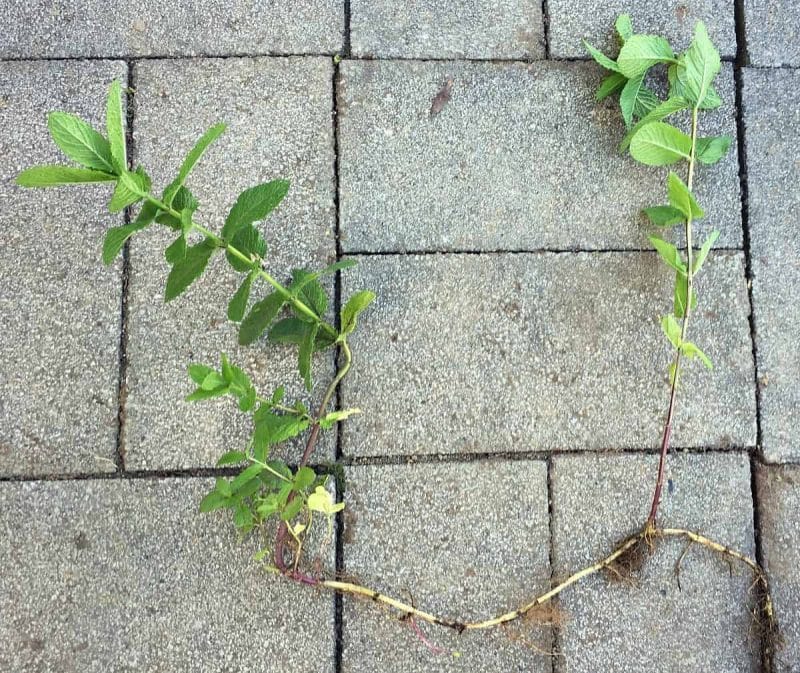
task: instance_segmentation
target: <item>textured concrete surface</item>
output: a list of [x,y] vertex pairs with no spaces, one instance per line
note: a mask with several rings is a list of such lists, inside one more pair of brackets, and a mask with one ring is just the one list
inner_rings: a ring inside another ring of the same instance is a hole
[[[666,200],[665,170],[641,166],[616,150],[624,132],[617,103],[596,103],[593,96],[602,72],[595,64],[562,63],[508,64],[408,62],[345,62],[342,67],[338,94],[340,169],[340,223],[345,251],[493,250],[649,248],[640,209]],[[735,146],[719,165],[698,169],[697,195],[714,227],[722,231],[718,246],[741,246],[740,208],[737,157]],[[726,65],[718,87],[727,105],[703,117],[702,134],[728,133],[735,137],[732,69]],[[438,114],[431,117],[432,100],[451,77],[451,99]]]
[[0,536],[0,667],[3,671],[80,673],[121,671],[333,671],[333,598],[284,583],[261,570],[250,556],[259,548],[255,538],[239,544],[228,514],[201,515],[197,510],[199,499],[213,484],[213,480],[143,479],[16,483],[0,483],[0,530],[16,533]]
[[769,575],[777,611],[781,619],[780,625],[785,646],[778,654],[779,662],[778,671],[795,672],[800,658],[800,565],[800,525],[797,514],[800,509],[800,467],[796,466],[761,467],[757,473],[758,496],[760,503],[760,525],[764,564]]
[[419,58],[475,58],[479,59],[502,58],[524,59],[543,58],[545,54],[545,43],[541,1],[534,0],[468,0],[455,3],[430,0],[413,0],[408,2],[382,3],[369,0],[352,0],[350,4],[351,18],[351,41],[353,54],[357,56]]
[[744,72],[743,104],[748,165],[749,219],[753,274],[753,291],[761,409],[763,452],[768,461],[800,460],[800,298],[800,243],[797,236],[797,212],[800,207],[800,191],[796,146],[800,136],[800,97],[797,93],[800,82],[800,72],[748,70]]
[[101,111],[106,89],[114,77],[127,82],[125,63],[109,61],[90,63],[0,63],[0,231],[0,458],[0,474],[34,474],[115,470],[116,445],[120,288],[119,266],[105,270],[99,261],[104,228],[123,223],[120,215],[109,215],[104,207],[112,191],[103,185],[45,190],[25,190],[13,184],[19,171],[41,163],[70,163],[48,136],[46,114],[55,108],[78,114],[96,126],[105,124]]
[[[747,598],[751,580],[750,573],[728,564],[692,546],[687,553],[681,566],[679,590],[674,573],[675,565],[686,544],[681,541],[667,541],[647,562],[637,582],[630,584],[612,583],[602,576],[593,576],[564,593],[560,605],[568,616],[559,638],[563,657],[555,660],[556,670],[571,673],[606,671],[633,673],[650,670],[704,673],[708,671],[749,672],[756,670],[751,650],[757,651],[757,643],[749,642],[750,616]],[[556,579],[564,577],[610,552],[614,542],[636,529],[646,519],[658,460],[657,456],[582,455],[554,458],[552,478],[553,490],[554,568]],[[752,557],[754,552],[749,460],[746,454],[671,455],[660,517],[661,524],[697,530]]]
[[[187,183],[202,204],[196,219],[218,231],[240,190],[280,177],[291,180],[290,193],[261,227],[268,245],[267,265],[280,278],[287,278],[292,267],[320,268],[334,258],[333,151],[331,116],[331,65],[329,59],[268,58],[183,61],[148,61],[138,64],[135,135],[137,159],[149,169],[159,190],[173,178],[184,155],[207,128],[222,119],[230,126],[197,167]],[[237,346],[237,327],[225,319],[227,303],[235,291],[241,275],[232,273],[222,255],[214,259],[202,279],[169,305],[162,302],[168,268],[162,252],[174,236],[164,227],[144,232],[132,242],[129,314],[127,425],[125,435],[126,465],[139,469],[211,466],[224,451],[241,446],[250,424],[231,398],[191,405],[179,401],[194,388],[185,371],[190,362],[215,363],[221,350],[248,372],[261,391],[269,393],[280,384],[287,384],[287,397],[305,394],[296,366],[296,348],[268,346],[265,339],[250,347]],[[318,379],[328,380],[333,370],[332,355],[318,355],[314,368]],[[332,457],[333,439],[329,433],[317,452],[316,458]],[[268,294],[266,285],[258,285],[259,297]]]
[[[523,601],[548,587],[550,572],[546,463],[542,462],[489,461],[478,464],[429,464],[349,467],[346,472],[347,488],[344,535],[344,571],[380,591],[392,591],[400,600],[411,601],[421,609],[462,620],[483,619],[516,608]],[[344,599],[342,670],[348,672],[399,671],[551,671],[551,637],[548,628],[529,623],[490,633],[470,632],[458,635],[423,623],[417,624],[429,642],[427,646],[407,624],[368,601]]]
[[[364,409],[343,427],[343,452],[354,455],[373,455],[524,451],[550,449],[654,448],[659,444],[668,395],[666,375],[670,354],[657,322],[659,313],[672,309],[671,276],[653,253],[543,253],[510,255],[376,256],[361,258],[359,267],[343,277],[343,297],[362,287],[374,288],[380,298],[351,339],[357,355],[351,376],[344,381],[343,404]],[[721,254],[712,255],[698,280],[699,310],[690,335],[718,366],[712,374],[695,364],[686,375],[673,436],[677,446],[727,447],[755,445],[755,402],[746,287],[741,255]]]
[[687,48],[691,40],[696,22],[700,20],[706,24],[710,37],[724,57],[736,56],[736,37],[734,3],[728,0],[614,0],[598,3],[582,0],[548,0],[550,52],[553,58],[587,58],[581,39],[586,39],[608,53],[616,53],[618,49],[617,35],[614,29],[614,21],[621,13],[629,13],[632,17],[634,30],[639,33],[664,35],[675,50],[682,51]]
[[751,64],[755,66],[778,66],[785,65],[796,66],[800,65],[800,13],[798,13],[796,3],[791,0],[743,0],[747,48]]
[[126,56],[269,54],[334,53],[343,46],[344,0],[293,0],[289,2],[274,0],[206,0],[165,4],[156,0],[108,3],[101,0],[76,0],[66,3],[13,0],[4,4],[4,28],[0,36],[0,58]]

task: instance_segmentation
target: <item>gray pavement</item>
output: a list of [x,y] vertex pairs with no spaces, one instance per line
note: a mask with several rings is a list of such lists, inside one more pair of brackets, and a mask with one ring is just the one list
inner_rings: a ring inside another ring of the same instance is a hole
[[[666,34],[681,49],[700,18],[722,51],[721,109],[704,116],[701,134],[730,133],[737,141],[723,162],[697,171],[698,196],[709,216],[698,224],[700,239],[714,227],[722,233],[699,281],[700,306],[691,335],[716,363],[712,373],[693,365],[680,391],[668,472],[661,523],[700,530],[761,560],[770,576],[787,643],[771,673],[800,672],[799,482],[800,454],[800,270],[795,221],[800,199],[797,156],[799,8],[787,0],[606,3],[522,0],[406,3],[327,0],[174,3],[10,2],[3,7],[0,57],[0,670],[29,673],[101,671],[536,671],[759,671],[759,644],[748,619],[748,575],[693,547],[683,560],[680,589],[673,572],[684,545],[669,541],[633,584],[615,584],[598,575],[564,593],[553,612],[488,634],[459,634],[401,620],[366,601],[334,597],[279,581],[250,560],[257,541],[239,542],[226,514],[202,515],[196,510],[221,452],[241,447],[248,425],[231,400],[188,406],[186,365],[226,353],[268,392],[280,382],[305,399],[292,352],[261,342],[242,349],[224,311],[237,279],[217,265],[181,298],[163,305],[165,233],[147,230],[110,269],[99,264],[103,231],[126,219],[104,211],[109,189],[103,186],[30,192],[13,185],[14,175],[29,165],[63,160],[46,135],[46,112],[61,108],[103,125],[105,89],[115,77],[129,88],[129,152],[163,188],[187,151],[215,121],[230,126],[188,180],[201,202],[198,220],[217,230],[240,189],[280,176],[293,182],[285,203],[261,226],[276,276],[350,255],[360,266],[328,281],[331,320],[351,292],[369,287],[379,295],[351,340],[356,362],[336,404],[364,410],[322,440],[312,462],[338,462],[347,508],[323,557],[325,567],[448,617],[479,618],[512,608],[607,550],[642,521],[649,503],[668,391],[665,372],[669,356],[657,320],[671,306],[670,277],[649,248],[639,210],[664,199],[664,170],[641,168],[616,150],[623,130],[613,105],[592,98],[601,74],[581,49],[581,37],[613,51],[613,18],[630,10],[637,31]],[[336,364],[328,355],[314,365],[318,381],[327,382]],[[297,443],[281,454],[297,461]]]

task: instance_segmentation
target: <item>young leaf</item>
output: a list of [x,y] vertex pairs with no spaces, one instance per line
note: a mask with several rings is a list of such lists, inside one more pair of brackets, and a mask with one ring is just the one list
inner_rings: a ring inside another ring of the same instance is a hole
[[642,211],[654,225],[661,227],[670,227],[684,222],[686,218],[682,212],[671,206],[665,205],[646,208]]
[[193,168],[208,148],[226,129],[226,124],[219,123],[207,130],[205,134],[201,137],[190,151],[180,167],[178,175],[174,181],[165,189],[163,199],[167,205],[171,205],[172,201],[179,189],[183,184]]
[[120,175],[114,192],[108,207],[110,212],[118,212],[142,199],[144,195],[148,193],[151,186],[151,182],[149,177],[140,165],[135,172],[123,171]]
[[651,243],[668,266],[685,275],[686,273],[686,268],[679,252],[674,245],[654,236],[648,236]]
[[731,137],[727,134],[722,136],[698,138],[696,145],[696,156],[699,161],[705,164],[713,164],[720,160],[728,152],[731,142]]
[[347,334],[352,333],[356,327],[358,315],[370,305],[374,300],[376,296],[372,291],[361,291],[351,296],[341,311],[341,334]]
[[715,230],[710,233],[710,234],[693,260],[693,273],[697,273],[701,269],[704,262],[714,243],[717,239],[719,235],[719,231]]
[[193,402],[202,401],[222,396],[228,393],[228,388],[225,384],[219,387],[209,390],[205,390],[202,388],[198,388],[192,393],[185,398],[185,402]]
[[661,320],[661,325],[662,329],[674,348],[679,348],[682,342],[681,335],[681,327],[677,322],[673,314],[665,314]]
[[631,18],[629,14],[621,14],[617,19],[615,23],[615,28],[622,43],[626,42],[627,40],[631,38],[633,34],[633,30]]
[[286,301],[286,298],[281,294],[277,292],[273,292],[264,299],[258,302],[251,307],[250,311],[241,324],[238,338],[240,345],[247,345],[254,342],[269,326],[273,321]]
[[313,469],[306,466],[299,468],[293,480],[293,490],[300,492],[305,491],[316,479],[316,474]]
[[87,123],[74,115],[62,112],[51,112],[48,116],[48,127],[53,140],[64,153],[74,161],[86,168],[93,169],[111,174],[116,174],[108,141]]
[[252,259],[255,258],[254,262],[248,263],[238,257],[233,255],[230,251],[226,251],[226,257],[230,265],[238,272],[244,272],[252,270],[257,260],[265,256],[267,249],[266,243],[261,234],[256,227],[251,224],[246,224],[239,229],[233,237],[231,241],[232,246]]
[[314,275],[317,279],[326,276],[331,275],[340,270],[351,268],[357,266],[358,262],[352,259],[343,259],[328,266]]
[[624,86],[620,95],[620,106],[624,122],[627,128],[631,128],[636,101],[640,91],[643,86],[643,74],[636,77],[629,79]]
[[319,424],[322,429],[329,429],[338,422],[346,419],[355,414],[361,413],[361,410],[357,408],[348,409],[330,412],[320,419]]
[[699,206],[683,180],[674,172],[670,172],[668,178],[668,195],[670,204],[675,208],[683,213],[686,218],[697,219],[704,217],[704,212]]
[[632,137],[646,124],[656,121],[660,121],[672,114],[689,107],[688,103],[685,99],[678,97],[672,97],[667,100],[662,102],[650,111],[637,122],[626,134],[620,144],[620,151],[623,152],[629,147]]
[[199,511],[202,513],[206,513],[214,511],[218,509],[224,508],[229,506],[229,499],[219,493],[215,489],[206,495],[201,501],[199,505]]
[[307,504],[310,510],[319,512],[329,517],[344,508],[344,503],[334,503],[333,498],[329,491],[323,486],[318,486],[312,494],[307,498]]
[[254,278],[254,274],[250,272],[246,277],[231,299],[228,305],[227,314],[228,319],[233,322],[241,322],[245,314],[252,284]]
[[692,342],[684,342],[681,346],[681,353],[689,359],[699,358],[708,370],[713,369],[713,364],[708,356]]
[[117,226],[107,230],[104,240],[102,252],[102,263],[107,266],[112,263],[124,246],[125,242],[135,233],[145,228],[148,224],[142,224],[137,222],[133,222],[126,225]]
[[212,239],[207,238],[197,244],[187,248],[185,256],[174,264],[167,278],[165,294],[165,301],[170,301],[185,291],[204,271],[216,247]]
[[638,161],[646,165],[659,166],[670,165],[682,159],[689,160],[691,150],[691,138],[676,128],[663,122],[658,121],[649,123],[641,127],[632,137],[630,143],[630,153]]
[[46,165],[29,168],[23,171],[16,177],[16,183],[23,187],[48,187],[73,184],[88,183],[97,183],[117,180],[115,175],[88,169],[54,165]]
[[[289,291],[320,317],[327,311],[328,299],[324,289],[316,279],[317,275],[300,269],[294,269],[292,272],[293,281],[289,287]],[[303,317],[300,313],[297,317]]]
[[675,60],[674,54],[668,42],[662,37],[650,35],[632,35],[621,48],[616,64],[623,75],[630,79],[643,75],[649,68],[658,63],[665,62],[671,62]]
[[208,376],[216,372],[213,368],[206,365],[195,363],[188,366],[188,373],[192,381],[199,386],[201,386]]
[[584,47],[596,62],[606,69],[615,72],[619,72],[619,68],[615,62],[593,46],[588,41],[583,40]]
[[300,345],[298,359],[299,372],[304,381],[306,389],[310,392],[312,389],[312,375],[311,371],[312,357],[315,347],[315,342],[316,336],[319,330],[319,323],[310,323],[307,328],[305,337]]
[[684,55],[678,67],[678,75],[683,84],[688,98],[697,106],[702,104],[714,79],[719,72],[721,63],[719,54],[709,38],[703,21],[698,21],[695,27],[694,38],[689,48]]
[[236,233],[240,227],[262,220],[280,203],[287,193],[289,188],[289,182],[285,180],[276,180],[244,190],[238,197],[226,220],[221,233],[223,239],[230,241]]
[[603,100],[612,94],[622,89],[628,80],[625,76],[617,72],[612,72],[603,79],[595,95],[596,100],[599,101]]
[[127,169],[126,143],[125,130],[123,126],[121,96],[121,88],[118,80],[114,80],[109,88],[107,99],[106,122],[111,158],[116,173],[120,174]]

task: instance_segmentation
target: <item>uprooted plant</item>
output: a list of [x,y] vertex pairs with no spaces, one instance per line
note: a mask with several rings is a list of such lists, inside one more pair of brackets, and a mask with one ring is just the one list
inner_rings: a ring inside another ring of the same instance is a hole
[[[218,234],[195,220],[198,202],[184,183],[204,152],[226,130],[222,124],[210,128],[187,155],[175,178],[157,197],[144,167],[128,168],[119,82],[112,83],[107,100],[107,138],[75,115],[51,112],[47,123],[54,141],[78,166],[41,166],[22,171],[17,183],[30,188],[97,182],[116,183],[108,208],[113,213],[139,204],[138,215],[127,224],[108,230],[101,255],[105,264],[112,264],[130,237],[158,222],[177,234],[164,253],[169,269],[164,300],[176,299],[203,274],[212,256],[224,253],[230,267],[244,277],[227,307],[227,318],[239,324],[239,344],[252,344],[266,333],[269,342],[297,346],[299,374],[309,392],[313,389],[312,365],[315,352],[337,349],[339,369],[322,393],[318,408],[312,412],[300,401],[286,401],[283,386],[263,397],[245,372],[222,355],[219,367],[193,363],[188,373],[197,388],[186,398],[190,403],[230,395],[252,419],[252,433],[245,447],[221,455],[217,466],[242,465],[237,477],[219,479],[199,505],[202,512],[230,508],[236,528],[243,534],[266,530],[265,523],[278,520],[275,540],[255,556],[262,561],[272,552],[271,570],[292,581],[369,599],[394,609],[404,619],[417,619],[461,631],[491,628],[515,621],[550,601],[568,587],[597,572],[625,578],[635,574],[664,538],[682,538],[746,566],[753,574],[753,615],[761,630],[763,658],[769,667],[778,631],[766,575],[756,561],[701,534],[685,529],[658,527],[657,518],[684,360],[698,360],[711,369],[710,359],[689,338],[690,318],[698,302],[693,284],[719,233],[713,230],[698,250],[694,249],[693,224],[705,215],[692,193],[697,163],[713,164],[726,154],[731,138],[700,136],[701,113],[722,105],[713,83],[720,69],[720,57],[699,22],[690,48],[678,56],[663,37],[634,34],[629,16],[623,15],[615,23],[622,47],[615,61],[586,43],[593,58],[609,71],[597,93],[598,101],[617,93],[627,131],[620,148],[650,167],[686,164],[686,179],[671,171],[667,178],[667,203],[643,210],[653,226],[664,229],[682,225],[686,252],[660,237],[649,237],[656,251],[675,274],[673,310],[661,318],[661,326],[675,353],[669,368],[670,395],[650,513],[642,528],[619,543],[609,554],[514,610],[476,623],[440,617],[356,583],[326,578],[317,564],[304,564],[304,544],[316,521],[326,520],[328,541],[332,534],[332,517],[343,508],[326,487],[327,475],[318,475],[308,464],[320,435],[359,410],[328,410],[339,384],[347,375],[353,359],[347,339],[357,326],[357,317],[376,297],[370,290],[356,293],[344,303],[335,325],[326,320],[330,301],[321,279],[352,267],[356,262],[344,259],[318,271],[295,269],[284,283],[265,267],[266,244],[256,224],[266,218],[288,193],[288,181],[276,180],[244,190],[235,202]],[[295,470],[270,455],[274,446],[305,434],[307,440]],[[668,97],[662,101],[645,83],[654,66],[667,66]],[[689,112],[690,134],[663,121],[672,115]],[[262,285],[268,293],[251,302]]]

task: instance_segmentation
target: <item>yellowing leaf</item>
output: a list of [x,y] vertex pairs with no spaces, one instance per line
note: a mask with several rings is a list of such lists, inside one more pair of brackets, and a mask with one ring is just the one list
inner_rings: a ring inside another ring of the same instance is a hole
[[310,494],[307,501],[307,505],[310,510],[320,512],[327,516],[331,516],[344,508],[344,503],[334,503],[333,498],[329,491],[323,486],[317,486],[314,493]]

